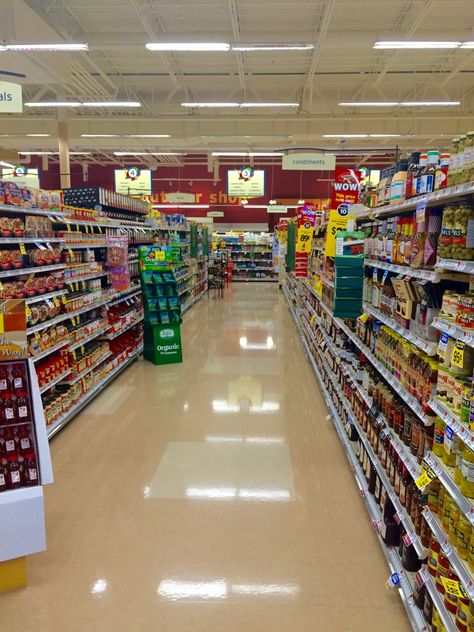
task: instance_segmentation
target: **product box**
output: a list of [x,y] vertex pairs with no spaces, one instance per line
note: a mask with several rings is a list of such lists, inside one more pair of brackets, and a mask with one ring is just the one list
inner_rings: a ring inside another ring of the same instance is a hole
[[407,329],[410,327],[410,322],[413,317],[417,299],[416,294],[412,286],[411,282],[403,279],[392,279],[392,283],[396,295],[397,301],[394,317],[397,322]]

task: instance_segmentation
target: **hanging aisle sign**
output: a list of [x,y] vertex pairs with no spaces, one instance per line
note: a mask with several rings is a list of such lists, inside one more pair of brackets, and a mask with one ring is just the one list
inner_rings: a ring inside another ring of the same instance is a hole
[[336,156],[332,154],[306,153],[295,153],[284,155],[282,159],[282,170],[297,170],[326,171],[332,171],[335,169],[336,161]]
[[115,169],[115,192],[127,195],[151,195],[152,189],[152,185],[151,170],[146,169],[142,170],[136,167],[132,167],[125,169]]
[[249,167],[239,170],[228,170],[227,175],[227,194],[229,197],[250,198],[256,198],[265,196],[265,170],[255,170]]
[[10,82],[0,81],[0,113],[20,113],[23,111],[22,90],[22,85],[16,84]]

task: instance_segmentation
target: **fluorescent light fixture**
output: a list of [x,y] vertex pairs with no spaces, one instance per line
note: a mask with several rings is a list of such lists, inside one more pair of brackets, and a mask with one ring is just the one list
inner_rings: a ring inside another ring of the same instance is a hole
[[348,107],[393,107],[399,105],[399,102],[341,102],[337,105]]
[[[71,151],[70,150],[69,155],[91,155],[91,152],[81,151]],[[55,154],[59,154],[59,152],[55,152]]]
[[123,136],[119,134],[89,134],[85,133],[87,134],[81,134],[81,137],[86,138],[117,138]]
[[232,50],[235,51],[245,52],[252,51],[277,51],[300,50],[313,50],[315,47],[315,45],[310,43],[301,43],[279,44],[248,44],[243,43],[239,44],[232,45]]
[[369,135],[365,134],[325,134],[324,133],[323,138],[365,138]]
[[105,101],[103,102],[84,102],[82,105],[85,107],[141,107],[141,103],[136,101],[111,101],[109,102]]
[[175,601],[182,599],[227,599],[229,590],[226,580],[206,581],[200,582],[184,581],[169,579],[161,581],[157,591],[159,596],[170,600]]
[[369,137],[372,138],[386,138],[399,137],[402,135],[398,134],[369,134]]
[[169,138],[172,136],[168,134],[125,134],[124,137],[129,138]]
[[65,43],[63,44],[8,44],[0,47],[0,51],[88,51],[88,44],[79,44]]
[[452,41],[379,41],[374,44],[373,48],[376,49],[451,49],[460,47],[463,43]]
[[253,209],[268,209],[268,205],[260,205],[248,204],[247,207],[248,209],[252,208]]
[[187,154],[176,152],[122,152],[118,151],[113,153],[116,156],[182,156]]
[[188,102],[184,102],[180,104],[182,107],[191,108],[222,108],[227,107],[232,108],[236,108],[240,107],[240,103],[228,102],[194,102],[196,103]]
[[50,134],[46,133],[29,133],[25,135],[28,137],[50,137]]
[[468,42],[463,42],[460,47],[460,48],[465,49],[470,49],[474,48],[474,41],[466,41]]
[[77,101],[62,102],[58,101],[56,102],[26,102],[24,106],[31,107],[81,107],[82,104]]
[[2,166],[8,168],[14,169],[16,168],[15,165],[13,165],[9,163],[2,161],[0,161],[0,166]]
[[304,199],[300,199],[298,202],[299,205],[301,205],[305,204],[305,200]]
[[54,155],[55,152],[51,151],[21,151],[17,153],[20,155],[35,155],[39,156],[48,155]]
[[401,102],[400,104],[401,106],[410,107],[433,106],[459,106],[461,101],[414,101],[412,102]]
[[172,51],[179,52],[183,51],[204,52],[224,52],[229,51],[231,47],[230,44],[221,42],[213,43],[199,43],[189,42],[187,43],[147,43],[146,48],[151,51],[157,51],[166,52]]
[[240,106],[242,108],[277,108],[282,107],[286,108],[287,107],[291,108],[295,107],[299,107],[299,102],[286,102],[281,103],[273,102],[259,103],[261,102],[247,102],[245,103],[241,103]]
[[281,152],[222,152],[216,151],[218,152],[212,152],[212,157],[281,157],[285,154]]

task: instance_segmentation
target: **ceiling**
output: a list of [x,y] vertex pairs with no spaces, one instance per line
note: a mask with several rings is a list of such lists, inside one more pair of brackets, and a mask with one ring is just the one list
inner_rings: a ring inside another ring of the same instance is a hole
[[[88,43],[89,52],[0,53],[0,79],[11,80],[1,72],[15,72],[23,85],[25,101],[86,100],[137,100],[141,108],[83,108],[53,109],[25,107],[22,115],[0,115],[0,146],[24,151],[57,150],[57,116],[68,121],[71,150],[91,152],[91,160],[122,163],[124,158],[114,156],[113,151],[185,151],[186,157],[141,157],[137,160],[161,164],[206,161],[208,152],[219,150],[267,150],[306,147],[356,150],[350,161],[393,160],[393,153],[380,157],[375,151],[399,145],[401,149],[448,148],[454,136],[474,129],[474,50],[373,50],[377,40],[474,40],[474,4],[473,0],[344,0],[78,0],[3,0],[5,6],[14,5],[14,15],[0,27],[0,35],[8,42],[63,42]],[[144,46],[151,41],[189,41],[241,43],[314,43],[314,50],[263,52],[150,52]],[[182,101],[299,102],[299,108],[217,109],[182,108]],[[375,108],[342,107],[339,102],[382,101],[460,100],[460,107]],[[81,134],[169,134],[171,138],[87,138]],[[324,139],[324,134],[395,134],[393,138]],[[89,160],[88,156],[72,156],[75,161]],[[43,138],[25,136],[40,133],[51,135]]]

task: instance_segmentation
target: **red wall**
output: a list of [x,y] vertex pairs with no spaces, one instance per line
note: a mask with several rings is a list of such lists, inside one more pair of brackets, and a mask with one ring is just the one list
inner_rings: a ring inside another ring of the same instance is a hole
[[[220,172],[221,181],[214,186],[212,180],[213,174],[209,173],[206,166],[190,166],[182,169],[165,167],[161,167],[152,173],[155,202],[161,203],[160,193],[180,191],[201,194],[200,203],[209,204],[211,194],[217,194],[217,200],[223,200],[226,193],[226,175],[228,167],[221,167]],[[266,179],[267,195],[263,198],[250,200],[250,204],[267,204],[272,194],[275,199],[299,199],[302,190],[302,198],[329,198],[331,194],[331,182],[320,181],[331,178],[332,172],[292,171],[284,171],[279,167],[273,167],[273,186],[272,182],[272,167],[266,167]],[[238,204],[231,206],[215,204],[209,210],[224,210],[224,217],[215,220],[219,222],[237,223],[248,222],[264,223],[270,221],[271,227],[278,215],[267,214],[266,209],[246,209]],[[72,165],[72,186],[99,186],[114,190],[114,166],[97,166],[89,164],[88,181],[84,181],[81,166]],[[40,168],[42,189],[60,189],[59,165],[50,165],[49,171],[42,171],[40,163],[36,165]],[[206,209],[186,210],[188,216],[202,216],[208,213]],[[181,178],[180,182],[176,180],[169,182],[166,178]],[[209,179],[209,181],[198,181],[198,179]],[[234,168],[242,168],[241,163]],[[301,172],[302,174],[302,184],[300,189]],[[294,215],[291,211],[288,216]]]

